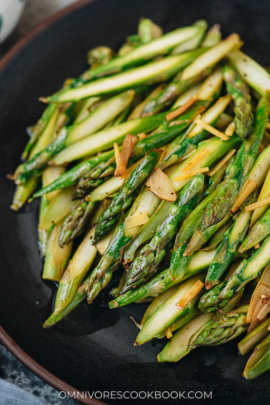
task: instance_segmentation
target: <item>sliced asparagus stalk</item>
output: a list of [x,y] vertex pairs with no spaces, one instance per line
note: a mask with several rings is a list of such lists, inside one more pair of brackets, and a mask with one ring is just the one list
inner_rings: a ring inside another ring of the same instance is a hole
[[[100,292],[99,288],[102,286],[99,283],[105,275],[105,281],[106,279],[106,274],[108,271],[108,275],[109,281],[113,271],[119,266],[120,262],[121,253],[120,249],[131,239],[126,237],[125,237],[123,233],[124,223],[120,221],[120,224],[116,228],[109,245],[107,249],[97,266],[93,271],[85,288],[86,288],[88,303],[92,303],[92,298],[96,298],[95,284],[97,284],[99,292]],[[95,293],[93,295],[93,288]]]
[[56,154],[69,147],[78,141],[85,138],[89,139],[91,135],[102,129],[106,124],[118,116],[131,102],[134,96],[134,92],[130,90],[114,97],[105,102],[98,108],[84,119],[77,123],[62,129],[61,132],[55,141],[51,143],[44,149],[34,156],[33,156],[31,160],[18,168],[15,173],[16,178],[20,174],[29,172],[45,166]]
[[49,117],[45,126],[37,141],[33,147],[29,155],[29,160],[31,160],[33,156],[34,156],[46,147],[49,143],[53,141],[54,136],[59,115],[60,112],[59,107],[55,109],[54,110],[51,116]]
[[[197,336],[200,331],[204,330],[205,326],[209,324],[213,318],[214,314],[201,314],[198,309],[194,319],[190,321],[178,331],[168,343],[162,351],[158,356],[158,361],[163,362],[175,362],[181,360],[185,355],[189,354],[192,349],[189,344],[191,338],[195,335]],[[239,296],[231,300],[224,309],[224,313],[230,312],[237,304],[240,298],[240,294]],[[214,318],[218,318],[217,313]]]
[[73,240],[84,231],[85,228],[91,215],[94,211],[96,207],[96,203],[94,202],[89,203],[83,200],[74,205],[69,213],[66,218],[61,228],[61,231],[59,237],[59,244],[62,248],[66,244]]
[[107,210],[103,214],[98,223],[95,232],[95,242],[106,236],[116,224],[119,220],[121,213],[127,209],[133,200],[133,196],[137,189],[144,183],[151,173],[155,167],[158,161],[160,154],[157,152],[150,152],[138,165],[131,174],[128,180],[119,193],[115,196]]
[[175,203],[170,206],[167,218],[160,226],[149,244],[144,247],[134,261],[129,269],[122,292],[123,293],[141,284],[149,278],[156,270],[166,253],[166,247],[176,233],[183,220],[188,216],[198,201],[202,192],[204,184],[204,179],[203,175],[197,175],[187,183],[179,195]]
[[[269,170],[264,181],[258,200],[259,201],[263,200],[269,197],[270,195],[270,170]],[[250,226],[251,228],[263,215],[268,209],[270,205],[268,204],[261,206],[253,211]]]
[[258,345],[257,345],[254,351],[249,359],[247,363],[244,371],[243,376],[249,380],[253,379],[257,377],[270,369],[270,334]]
[[157,295],[157,296],[148,307],[141,321],[140,325],[143,326],[146,322],[155,312],[160,306],[164,303],[175,293],[178,288],[178,286],[176,285],[170,288],[162,293]]
[[129,121],[107,129],[105,129],[81,140],[66,148],[55,156],[51,161],[50,164],[57,165],[65,164],[74,160],[108,149],[113,146],[113,143],[121,144],[125,136],[129,133],[135,135],[144,132],[148,132],[156,128],[164,121],[165,116],[164,112],[155,116]]
[[164,270],[157,274],[150,280],[145,284],[118,297],[114,300],[109,303],[110,308],[114,308],[124,306],[142,299],[149,297],[154,296],[163,292],[174,285],[191,277],[205,269],[209,266],[215,254],[216,250],[208,252],[200,251],[194,254],[188,264],[186,271],[183,276],[182,272],[179,277],[173,280],[171,277],[170,270],[169,268]]
[[140,103],[140,104],[136,106],[130,115],[129,114],[128,120],[132,120],[140,118],[145,106],[150,99],[154,97],[157,97],[163,90],[165,86],[163,83],[159,85]]
[[86,234],[83,240],[80,244],[78,248],[70,261],[66,270],[63,276],[60,281],[56,297],[54,309],[54,313],[57,314],[61,313],[72,300],[79,286],[86,275],[92,264],[96,256],[97,250],[93,243],[94,232],[94,228],[91,228]]
[[42,278],[59,282],[67,266],[71,252],[73,243],[71,242],[63,247],[64,248],[60,247],[58,241],[60,232],[62,225],[62,221],[55,225],[51,233],[49,238],[48,243],[46,250],[46,256],[45,261]]
[[206,34],[204,39],[201,45],[203,47],[209,48],[214,46],[218,44],[221,40],[222,36],[220,31],[220,27],[219,24],[216,24],[212,26]]
[[188,314],[190,310],[194,308],[198,299],[199,299],[199,295],[192,299],[183,309],[179,309],[176,304],[185,296],[198,280],[204,280],[204,274],[200,274],[195,276],[181,284],[175,293],[163,304],[158,308],[155,312],[145,323],[139,333],[136,339],[135,345],[141,345],[146,342],[150,340],[165,329],[172,323],[178,319]]
[[240,38],[238,34],[231,34],[230,36],[223,40],[215,46],[211,48],[206,52],[199,57],[185,69],[183,73],[182,80],[186,80],[191,78],[191,77],[195,76],[204,69],[212,66],[219,61],[231,51],[237,47],[241,46],[241,42]]
[[113,60],[104,66],[100,66],[97,68],[86,71],[82,76],[82,80],[90,80],[99,77],[116,73],[128,68],[142,64],[146,61],[160,55],[164,55],[170,52],[175,47],[185,41],[194,37],[203,30],[205,31],[206,27],[193,25],[189,27],[180,28],[159,37],[146,44],[132,50],[126,54]]
[[195,332],[203,327],[210,322],[213,317],[213,314],[202,314],[197,317],[189,322],[180,329],[167,344],[163,350],[159,354],[157,358],[159,362],[176,362],[180,360],[185,356],[190,353],[191,349],[188,347],[190,339]]
[[249,259],[244,259],[229,278],[228,281],[224,281],[212,289],[201,297],[199,305],[199,309],[203,311],[211,312],[217,307],[222,308],[232,296],[239,291],[249,282],[257,277],[260,272],[270,261],[270,237],[268,237]]
[[[221,113],[224,111],[230,102],[232,98],[228,95],[226,96],[220,97],[215,104],[206,111],[201,117],[202,121],[210,125],[214,126]],[[204,138],[207,133],[207,131],[206,130],[201,128],[200,125],[196,124],[191,130],[188,134],[188,138],[189,138],[196,141],[199,137],[200,141],[202,139],[202,135],[200,134],[204,134]]]
[[[61,166],[56,167],[52,168],[46,168],[43,172],[42,177],[42,181],[43,187],[45,187],[59,177],[64,172],[64,168],[60,167]],[[40,206],[40,211],[39,218],[41,221],[41,219],[45,213],[51,200],[55,197],[58,192],[59,191],[55,191],[46,195],[42,196]],[[45,256],[46,254],[47,243],[50,235],[50,230],[43,230],[39,229],[39,244],[42,256]]]
[[[178,96],[190,87],[199,82],[206,76],[208,76],[211,70],[205,69],[207,70],[202,70],[199,74],[192,78],[193,79],[182,81],[182,75],[181,70],[173,79],[164,89],[159,95],[154,98],[150,99],[146,105],[142,113],[142,116],[149,116],[153,115],[162,110],[172,103]],[[196,58],[207,50],[204,48],[200,48],[193,52],[194,58]]]
[[22,159],[27,159],[32,149],[38,140],[44,129],[51,117],[57,109],[57,105],[55,104],[49,104],[44,111],[41,117],[36,124],[31,132],[31,136],[26,146],[22,155]]
[[17,186],[14,194],[12,203],[11,208],[12,210],[17,211],[27,202],[29,198],[37,188],[41,178],[33,176],[28,179],[24,184],[21,184]]
[[75,309],[86,297],[85,286],[88,283],[89,275],[85,280],[80,286],[77,290],[73,298],[69,304],[59,313],[55,313],[53,312],[49,318],[44,322],[43,327],[44,328],[49,328],[56,324],[57,323]]
[[101,98],[99,97],[89,97],[82,102],[76,116],[74,120],[74,124],[76,124],[85,119],[90,113],[92,108],[99,102],[100,102]]
[[192,51],[179,55],[167,56],[167,57],[157,61],[151,62],[149,64],[129,70],[126,72],[120,73],[111,77],[103,78],[82,85],[78,87],[62,90],[47,98],[47,102],[60,103],[71,101],[73,102],[82,100],[88,97],[106,95],[132,88],[140,85],[158,83],[169,79],[189,64],[194,58],[193,53],[197,51]]
[[246,355],[249,352],[260,342],[269,334],[269,330],[268,329],[270,322],[270,318],[268,318],[249,333],[238,343],[238,349],[242,356]]
[[[251,229],[239,249],[240,253],[242,253],[250,249],[255,246],[263,240],[269,235],[270,235],[270,209],[268,209],[264,215],[259,219]],[[246,213],[250,215],[250,212]]]
[[72,196],[73,188],[69,186],[69,188],[62,190],[50,203],[46,212],[40,221],[39,228],[42,229],[49,229],[52,225],[57,223],[61,220],[67,215],[74,205],[74,201],[72,201]]
[[77,183],[79,179],[89,171],[90,171],[95,167],[101,163],[110,159],[114,156],[114,150],[110,150],[110,151],[99,154],[96,156],[80,163],[69,170],[53,182],[47,186],[38,191],[34,194],[34,198],[39,197],[45,194],[71,186]]
[[211,320],[192,336],[189,342],[189,348],[193,349],[194,348],[200,346],[210,346],[222,344],[227,342],[235,338],[241,334],[246,330],[247,326],[245,323],[245,319],[248,307],[248,305],[245,305],[228,313],[221,316],[216,319]]
[[228,54],[229,59],[232,64],[238,71],[242,77],[245,82],[257,92],[262,95],[264,95],[266,91],[270,90],[270,77],[268,72],[261,66],[246,54],[240,51],[235,51]]
[[251,99],[249,93],[249,89],[247,85],[242,81],[240,77],[234,69],[227,64],[223,69],[224,79],[226,83],[227,91],[232,97],[234,101],[234,111],[235,115],[234,122],[237,135],[244,139],[251,134],[253,122],[253,116],[251,103]]
[[[234,217],[232,226],[225,234],[220,245],[217,249],[216,255],[209,267],[205,283],[206,289],[210,289],[215,285],[219,283],[221,277],[227,269],[233,259],[240,244],[243,240],[248,230],[249,225],[251,216],[251,212],[247,212],[243,209],[239,214]],[[249,200],[249,202],[255,201],[256,197],[256,193],[254,193]]]

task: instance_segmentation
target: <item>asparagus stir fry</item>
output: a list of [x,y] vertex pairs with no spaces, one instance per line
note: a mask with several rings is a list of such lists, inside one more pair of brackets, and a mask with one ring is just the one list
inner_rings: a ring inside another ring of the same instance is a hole
[[241,51],[242,41],[237,33],[223,39],[218,25],[208,28],[206,21],[202,20],[167,33],[149,19],[141,19],[137,34],[128,37],[118,51],[101,44],[87,53],[88,69],[77,78],[67,79],[55,94],[40,98],[47,106],[38,122],[26,129],[30,137],[22,154],[22,162],[10,177],[17,186],[11,208],[16,211],[35,198],[41,197],[38,231],[40,251],[44,259],[43,278],[58,283],[53,312],[42,326],[49,329],[66,316],[84,300],[91,304],[121,270],[121,282],[111,292],[110,308],[151,301],[141,321],[135,323],[140,329],[134,345],[139,346],[155,338],[168,340],[158,357],[158,362],[177,362],[197,347],[219,345],[245,334],[237,345],[242,356],[252,352],[243,374],[246,379],[253,379],[270,369],[270,150],[268,134],[270,107],[270,76],[267,70]]

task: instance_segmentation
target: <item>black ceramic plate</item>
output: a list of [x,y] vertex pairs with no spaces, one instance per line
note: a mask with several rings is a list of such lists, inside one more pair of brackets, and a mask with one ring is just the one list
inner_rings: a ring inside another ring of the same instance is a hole
[[[106,304],[109,298],[106,290],[90,308],[83,304],[55,328],[44,331],[41,326],[51,310],[55,286],[41,279],[42,262],[37,248],[37,227],[38,203],[32,203],[16,214],[9,209],[14,189],[12,183],[5,179],[5,175],[14,171],[27,139],[25,128],[36,121],[44,107],[37,100],[39,96],[51,94],[61,86],[65,78],[78,76],[86,68],[85,55],[89,48],[102,44],[117,48],[127,35],[135,32],[139,18],[143,16],[150,17],[167,31],[191,23],[200,18],[206,18],[210,24],[220,23],[224,36],[237,31],[246,43],[244,49],[263,64],[270,64],[270,3],[265,1],[177,0],[99,0],[79,7],[39,32],[3,66],[0,75],[0,85],[1,171],[0,186],[1,232],[0,259],[1,266],[0,279],[0,321],[2,326],[24,351],[47,370],[62,380],[80,390],[179,391],[212,391],[212,403],[219,404],[244,402],[250,404],[269,402],[269,373],[251,382],[245,381],[241,376],[246,360],[238,355],[236,342],[215,348],[204,348],[196,350],[177,364],[158,364],[156,356],[164,345],[164,341],[154,341],[141,347],[133,347],[137,329],[128,316],[132,315],[139,321],[146,307],[133,305],[119,309],[109,310]],[[30,368],[34,369],[33,363],[27,361]],[[61,389],[61,382],[54,383]]]

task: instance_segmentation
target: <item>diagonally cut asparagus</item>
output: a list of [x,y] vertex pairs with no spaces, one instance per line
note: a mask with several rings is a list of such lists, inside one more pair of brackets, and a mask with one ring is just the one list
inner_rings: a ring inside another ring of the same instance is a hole
[[165,34],[144,45],[132,50],[125,55],[117,58],[113,60],[109,63],[96,69],[92,69],[86,72],[82,76],[82,80],[91,80],[98,77],[113,74],[127,68],[137,66],[144,63],[146,61],[160,55],[164,55],[168,53],[179,44],[192,38],[200,33],[205,31],[206,26],[193,25],[193,26],[181,28],[175,30],[167,34]]
[[256,62],[250,57],[244,53],[240,51],[235,51],[228,54],[229,59],[232,64],[238,71],[242,77],[245,82],[257,92],[262,95],[264,95],[266,91],[270,90],[270,76],[268,72],[260,65]]
[[245,138],[251,134],[253,122],[253,116],[251,103],[251,99],[249,93],[249,89],[247,85],[241,79],[238,73],[231,67],[229,65],[225,65],[223,69],[224,80],[225,80],[228,93],[231,94],[234,101],[234,110],[235,116],[234,120],[236,132],[241,138]]
[[180,284],[179,288],[176,291],[168,300],[157,309],[154,313],[145,323],[139,333],[136,339],[135,345],[141,345],[147,342],[161,332],[172,323],[177,320],[188,314],[190,310],[194,308],[198,299],[199,299],[199,295],[192,299],[183,309],[179,309],[176,304],[184,297],[197,281],[201,281],[205,278],[203,274],[199,274]]
[[179,277],[173,280],[170,273],[170,268],[163,270],[157,274],[145,284],[118,297],[109,303],[110,308],[114,308],[124,306],[137,301],[148,297],[155,296],[165,291],[174,285],[179,283],[199,273],[203,270],[207,268],[210,264],[215,254],[216,250],[215,249],[209,252],[201,251],[195,253],[188,264],[186,271],[183,275],[182,272]]
[[105,102],[98,108],[81,121],[77,123],[62,129],[57,139],[37,154],[28,162],[22,165],[16,170],[15,175],[16,177],[22,173],[28,172],[40,168],[44,167],[51,158],[65,148],[86,137],[97,132],[104,127],[107,123],[115,118],[129,106],[132,101],[135,93],[131,90],[114,97]]
[[267,237],[259,249],[255,251],[252,256],[248,260],[244,259],[233,273],[228,280],[223,282],[212,289],[202,297],[199,304],[199,308],[203,311],[212,312],[217,306],[222,308],[232,296],[239,291],[249,282],[258,276],[258,275],[269,262],[270,260],[270,237]]
[[168,56],[160,60],[155,61],[143,66],[132,69],[122,73],[117,74],[111,77],[102,78],[82,85],[81,86],[62,90],[52,96],[47,97],[46,101],[50,103],[61,103],[71,101],[79,101],[91,96],[98,96],[111,94],[123,90],[132,88],[140,85],[157,83],[168,80],[178,72],[186,67],[197,55],[197,50],[178,55]]
[[131,174],[129,179],[120,191],[114,198],[112,202],[108,208],[101,217],[99,221],[95,230],[95,242],[106,236],[119,220],[119,217],[123,211],[127,209],[132,202],[134,193],[146,180],[149,176],[155,167],[158,161],[160,154],[157,152],[150,152],[139,164],[134,170]]
[[227,342],[235,338],[241,334],[246,330],[247,326],[245,323],[246,314],[248,309],[248,305],[245,305],[219,317],[216,319],[211,320],[203,327],[192,336],[189,342],[189,347],[192,349],[199,346],[210,346],[222,344]]
[[126,278],[124,287],[121,293],[123,293],[141,284],[149,278],[156,270],[166,253],[165,249],[167,245],[174,236],[185,217],[187,217],[198,201],[202,192],[204,184],[204,179],[203,175],[197,175],[187,183],[179,195],[175,203],[170,206],[167,218],[160,226],[151,241],[141,251],[130,267]]
[[113,146],[113,143],[121,144],[124,138],[128,133],[131,134],[136,135],[143,132],[149,132],[159,126],[164,120],[166,114],[162,113],[152,117],[148,117],[126,122],[107,129],[105,129],[83,139],[66,148],[55,156],[51,161],[50,164],[55,165],[60,165],[64,163],[72,162],[74,160],[108,149]]
[[243,376],[249,380],[253,379],[257,377],[270,369],[270,333],[261,343],[257,345],[254,351],[249,359],[247,363],[244,371]]
[[[232,226],[225,234],[220,245],[217,249],[216,255],[209,267],[205,283],[206,289],[210,289],[215,285],[219,283],[221,277],[228,267],[233,259],[240,244],[243,240],[248,230],[249,225],[251,217],[251,213],[247,212],[243,209],[241,212],[234,217]],[[252,203],[256,198],[257,196],[255,192],[254,194],[250,196],[248,203]]]
[[231,34],[230,36],[223,40],[215,46],[211,48],[206,52],[199,57],[185,69],[182,76],[182,80],[186,80],[198,74],[203,69],[207,68],[215,64],[231,51],[236,48],[242,45],[241,44],[240,37],[236,34]]

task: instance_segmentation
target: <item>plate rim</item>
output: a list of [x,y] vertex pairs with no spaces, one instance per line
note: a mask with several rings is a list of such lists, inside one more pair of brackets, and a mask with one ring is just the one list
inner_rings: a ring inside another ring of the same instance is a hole
[[[94,398],[83,398],[82,392],[71,386],[50,372],[38,363],[19,346],[0,324],[0,342],[23,364],[32,372],[41,379],[48,384],[59,391],[63,391],[68,394],[69,393],[72,399],[75,393],[77,402],[88,405],[109,405]],[[38,24],[12,47],[0,61],[0,71],[7,67],[9,63],[28,43],[44,30],[62,18],[76,10],[96,0],[80,0],[56,12]]]

